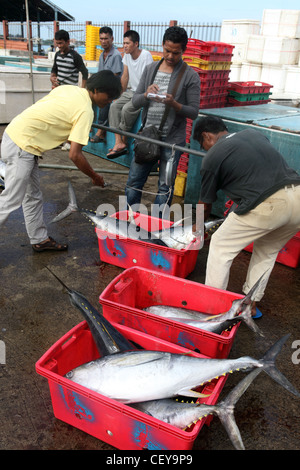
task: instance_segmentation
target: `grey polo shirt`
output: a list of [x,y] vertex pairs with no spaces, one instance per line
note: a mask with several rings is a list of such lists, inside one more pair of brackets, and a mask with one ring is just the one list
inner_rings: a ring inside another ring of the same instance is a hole
[[98,72],[104,70],[110,70],[115,74],[119,74],[120,76],[123,72],[123,67],[122,56],[120,52],[113,46],[104,60],[104,56],[103,53],[99,56]]

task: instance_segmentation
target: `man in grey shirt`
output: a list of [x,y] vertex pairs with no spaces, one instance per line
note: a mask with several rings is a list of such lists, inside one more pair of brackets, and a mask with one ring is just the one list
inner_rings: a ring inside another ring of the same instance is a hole
[[[100,41],[103,51],[99,57],[98,72],[104,70],[110,70],[116,75],[121,77],[123,71],[123,67],[122,56],[118,49],[114,47],[113,40],[114,42],[113,32],[111,28],[107,26],[100,27],[99,34]],[[108,125],[108,119],[110,104],[103,108],[98,110],[98,125]],[[105,131],[99,128],[96,133],[90,140],[91,142],[96,143],[100,143],[105,141]],[[96,117],[96,110],[95,115]]]
[[[171,95],[175,83],[183,64],[182,56],[186,48],[188,39],[186,31],[180,27],[175,26],[167,29],[163,38],[163,59],[160,64],[153,83],[152,79],[153,73],[157,65],[155,62],[147,66],[144,71],[132,100],[133,105],[137,108],[143,107],[142,121],[146,121],[145,126],[154,125],[159,127],[162,115],[166,106],[170,107],[169,112],[163,131],[162,140],[171,144],[176,144],[180,146],[185,146],[186,136],[186,118],[193,120],[198,116],[200,101],[200,81],[199,76],[191,67],[187,66],[176,92],[175,96]],[[172,155],[172,149],[161,146],[160,154],[158,190],[154,203],[155,215],[160,216],[165,209],[166,204],[170,207],[172,200],[176,171],[181,153],[176,150],[171,178],[167,178],[166,169]],[[141,200],[141,192],[154,163],[136,163],[133,158],[131,165],[125,193],[128,205],[138,207]],[[148,93],[165,94],[166,97],[161,100],[153,100],[148,98]]]
[[264,278],[253,300],[252,313],[254,317],[262,316],[255,303],[261,300],[279,251],[300,229],[300,176],[295,170],[289,167],[283,157],[270,143],[261,131],[251,128],[235,133],[229,133],[225,124],[219,117],[207,116],[199,119],[195,126],[193,136],[207,152],[202,162],[200,203],[204,203],[204,219],[209,216],[213,202],[217,199],[217,191],[222,190],[237,206],[213,235],[211,239],[207,263],[205,284],[221,289],[226,290],[229,278],[231,264],[240,251],[253,242],[253,250],[243,291],[246,295],[259,278],[265,274]]

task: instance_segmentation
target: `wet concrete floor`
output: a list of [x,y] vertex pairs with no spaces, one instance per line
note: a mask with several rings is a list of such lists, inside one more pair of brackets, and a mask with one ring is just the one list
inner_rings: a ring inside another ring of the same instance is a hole
[[[0,339],[6,350],[6,363],[0,365],[0,450],[115,450],[115,448],[55,418],[53,412],[47,380],[36,373],[34,364],[52,345],[73,327],[83,320],[79,311],[70,304],[68,295],[45,267],[50,268],[71,288],[80,292],[100,311],[99,296],[108,283],[121,273],[123,269],[101,262],[99,254],[98,243],[94,229],[83,216],[77,213],[59,223],[49,226],[49,234],[59,241],[69,243],[69,251],[61,253],[54,252],[36,253],[31,249],[24,225],[21,209],[11,215],[0,233]],[[244,325],[240,326],[229,356],[234,358],[246,355],[259,359],[273,343],[285,334],[291,334],[277,360],[278,367],[300,391],[300,319],[300,268],[295,269],[276,263],[265,296],[260,305],[263,316],[257,323],[266,336],[263,340]],[[252,384],[236,405],[235,417],[247,450],[300,450],[300,400],[277,384],[262,372]],[[105,180],[112,185],[104,189],[93,187],[88,178],[78,171],[41,169],[41,185],[44,197],[45,222],[49,223],[53,216],[66,207],[68,202],[67,183],[71,181],[77,195],[79,206],[94,209],[100,204],[109,202],[118,208],[118,196],[122,195],[126,180],[126,175],[105,174]],[[194,444],[194,450],[233,450],[232,445],[218,418],[214,418],[209,427],[204,425]],[[250,257],[250,253],[242,252],[233,263],[228,289],[240,294]],[[203,283],[208,247],[207,243],[199,253],[195,270],[188,276],[189,280]],[[41,163],[69,165],[68,154],[59,150],[48,151]],[[96,168],[123,168],[113,162],[109,162],[87,153],[88,161]],[[222,399],[245,374],[237,372],[229,376],[221,395]],[[156,177],[150,177],[145,189],[149,191],[155,190]],[[142,200],[149,206],[154,196],[148,195]]]

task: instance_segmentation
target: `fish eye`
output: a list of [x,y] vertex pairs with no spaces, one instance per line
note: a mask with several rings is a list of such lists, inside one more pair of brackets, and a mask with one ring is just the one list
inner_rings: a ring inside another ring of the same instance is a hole
[[72,378],[74,374],[73,370],[69,371],[66,375],[66,378],[70,379],[71,378]]

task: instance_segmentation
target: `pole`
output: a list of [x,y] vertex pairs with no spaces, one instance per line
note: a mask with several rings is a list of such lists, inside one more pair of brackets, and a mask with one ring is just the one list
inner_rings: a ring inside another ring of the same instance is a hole
[[30,31],[29,16],[28,0],[25,0],[26,12],[27,33],[28,46],[29,52],[30,72],[32,87],[32,98],[33,104],[35,103],[34,90],[33,70],[32,67],[32,48]]

